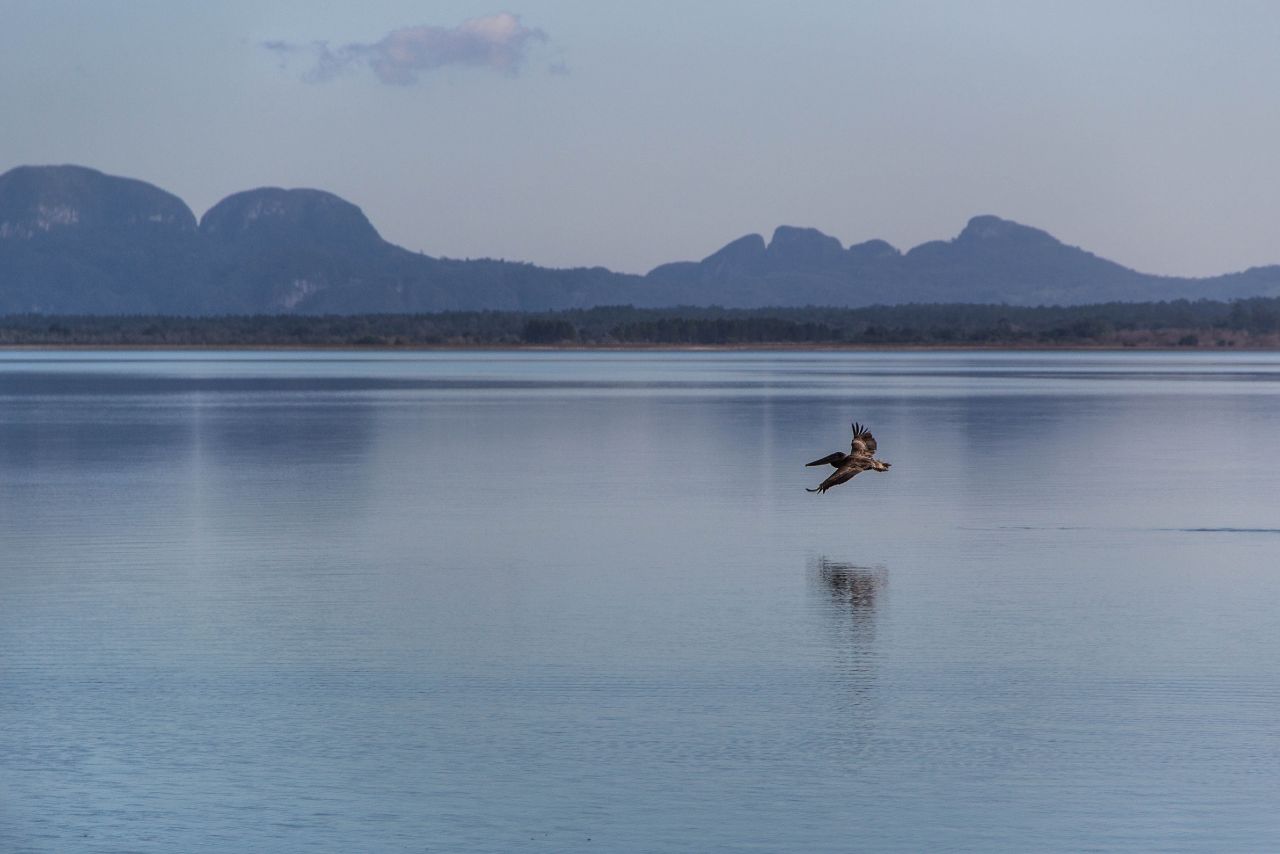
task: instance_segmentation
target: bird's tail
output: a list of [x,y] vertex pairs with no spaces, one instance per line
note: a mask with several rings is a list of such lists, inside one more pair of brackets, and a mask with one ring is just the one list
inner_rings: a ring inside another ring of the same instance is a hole
[[823,492],[822,487],[816,488],[806,488],[805,492],[814,493]]

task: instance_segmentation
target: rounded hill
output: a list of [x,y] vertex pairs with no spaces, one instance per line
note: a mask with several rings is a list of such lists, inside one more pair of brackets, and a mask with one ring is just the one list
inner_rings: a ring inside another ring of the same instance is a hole
[[331,249],[369,249],[383,244],[380,235],[358,207],[331,193],[312,189],[287,189],[267,187],[237,193],[225,198],[208,211],[200,221],[200,232],[207,237],[221,242],[270,242],[278,246],[322,244]]
[[181,199],[155,186],[139,180],[108,175],[84,166],[62,165],[58,166],[20,166],[0,175],[0,238],[32,239],[48,235],[136,232],[163,234],[193,233],[196,229],[195,216]]

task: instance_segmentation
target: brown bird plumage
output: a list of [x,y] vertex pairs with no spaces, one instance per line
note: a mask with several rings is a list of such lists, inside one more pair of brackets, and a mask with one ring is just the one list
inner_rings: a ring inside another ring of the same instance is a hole
[[809,492],[823,493],[831,487],[844,483],[863,471],[872,470],[883,472],[888,470],[892,464],[873,458],[878,445],[868,429],[856,422],[852,425],[853,435],[850,453],[846,454],[838,452],[806,464],[808,466],[831,465],[837,469],[815,489],[805,489]]

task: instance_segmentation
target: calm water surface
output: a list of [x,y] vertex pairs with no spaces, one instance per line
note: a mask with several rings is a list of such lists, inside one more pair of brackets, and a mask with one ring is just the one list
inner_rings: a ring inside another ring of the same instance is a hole
[[[7,852],[846,851],[1277,850],[1280,837],[1280,356],[1249,354],[76,354],[0,353],[0,849]],[[892,472],[864,474],[822,497],[803,492],[826,475],[802,463],[847,447],[850,420],[871,424]]]

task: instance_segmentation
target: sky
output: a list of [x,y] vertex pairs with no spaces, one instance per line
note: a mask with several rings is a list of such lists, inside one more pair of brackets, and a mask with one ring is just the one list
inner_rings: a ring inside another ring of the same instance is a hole
[[0,0],[0,172],[22,164],[74,163],[148,181],[180,196],[199,216],[225,195],[263,185],[326,189],[360,206],[386,240],[435,256],[504,258],[558,267],[598,265],[634,273],[671,260],[700,259],[736,237],[786,224],[815,227],[849,244],[880,237],[901,248],[955,236],[973,215],[992,214],[1044,229],[1065,242],[1146,272],[1202,276],[1280,262],[1280,3],[998,0],[861,2],[510,0],[441,2],[284,0]]

